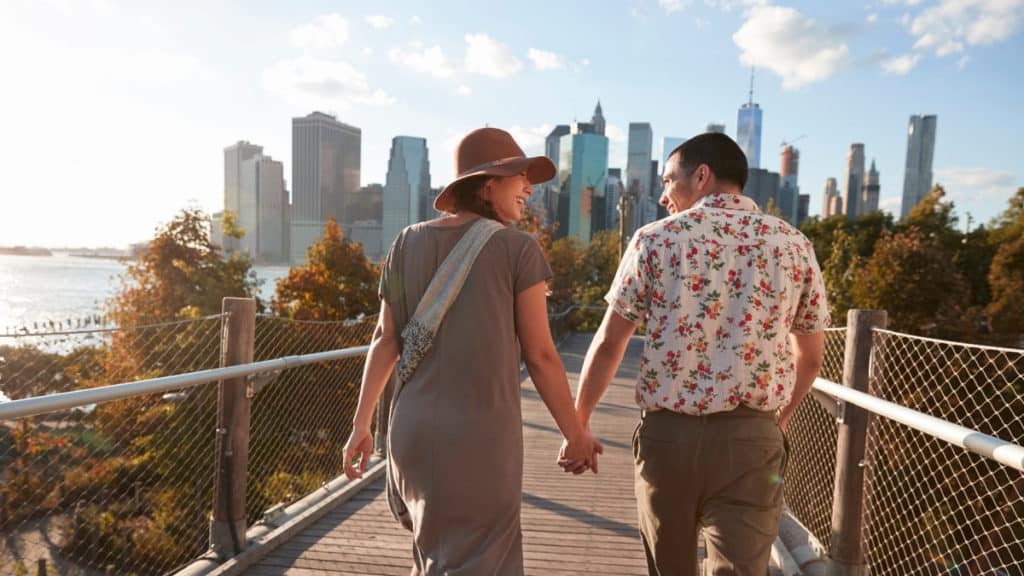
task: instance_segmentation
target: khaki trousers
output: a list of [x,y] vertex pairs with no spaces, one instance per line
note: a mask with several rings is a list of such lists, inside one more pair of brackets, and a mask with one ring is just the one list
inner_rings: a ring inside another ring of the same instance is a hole
[[772,414],[742,407],[732,411],[702,416],[687,416],[668,411],[645,412],[634,434],[635,487],[641,532],[650,576],[692,576],[697,572],[696,544],[698,527],[703,527],[707,550],[706,575],[766,576],[771,547],[776,538],[783,499],[782,483],[789,451],[786,441]]

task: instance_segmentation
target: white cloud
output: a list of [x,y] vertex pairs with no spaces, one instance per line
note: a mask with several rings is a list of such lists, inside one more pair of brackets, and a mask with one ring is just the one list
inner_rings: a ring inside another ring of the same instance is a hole
[[439,46],[435,45],[429,48],[423,49],[412,48],[408,49],[394,48],[389,51],[389,58],[391,62],[410,69],[418,73],[430,75],[439,78],[449,78],[455,73],[453,69]]
[[465,96],[467,97],[472,95],[472,89],[468,86],[463,84],[458,86],[456,93],[461,96]]
[[384,29],[389,27],[395,23],[394,19],[390,17],[382,15],[370,15],[366,17],[366,21],[372,26],[377,29]]
[[422,21],[419,16],[415,15],[413,15],[409,20],[410,24],[415,25],[419,25],[423,22]]
[[905,75],[911,71],[916,65],[920,58],[920,54],[915,53],[913,54],[907,54],[897,57],[886,59],[882,61],[881,66],[886,73],[897,75]]
[[349,34],[349,24],[343,17],[335,13],[315,17],[311,22],[293,30],[289,34],[292,44],[300,48],[311,50],[332,50],[342,47],[347,41]]
[[710,22],[706,19],[702,17],[695,17],[695,24],[698,29],[703,29],[708,26]]
[[741,50],[740,60],[746,66],[765,67],[780,76],[786,89],[792,89],[827,78],[850,62],[849,48],[837,38],[837,34],[827,26],[791,8],[778,6],[756,6],[749,11],[746,21],[733,36],[733,41]]
[[951,199],[959,205],[965,202],[988,202],[1008,199],[1015,191],[1015,178],[1013,174],[1007,171],[978,167],[952,167],[936,169],[935,174],[935,182],[942,185]]
[[522,64],[507,46],[491,38],[485,34],[465,34],[465,40],[467,44],[465,64],[467,71],[495,78],[505,78],[513,75],[520,71]]
[[552,126],[548,124],[544,124],[534,127],[522,127],[515,124],[508,130],[515,140],[524,150],[528,155],[542,153],[545,139],[552,129]]
[[666,13],[670,14],[681,11],[688,7],[691,3],[691,0],[658,0],[659,5]]
[[372,48],[370,47],[364,47],[361,52],[365,56],[369,56],[373,54],[374,52]]
[[867,22],[872,23],[873,23],[877,22],[878,18],[878,14],[876,13],[872,13],[867,16]]
[[917,39],[914,45],[915,49],[930,50],[940,57],[964,52],[965,46],[986,45],[1006,40],[1018,30],[1024,18],[1024,0],[941,0],[938,4],[926,9],[913,19],[910,30]]
[[564,62],[562,56],[552,52],[531,48],[528,50],[528,55],[537,70],[555,70],[564,68]]
[[624,130],[616,125],[609,124],[606,125],[605,134],[611,142],[618,143],[625,143],[627,140],[627,135]]
[[959,70],[963,70],[966,66],[970,60],[970,58],[968,55],[964,55],[958,60],[957,65]]
[[296,59],[277,63],[264,73],[264,86],[268,91],[285,99],[296,106],[334,110],[350,110],[354,105],[387,106],[395,103],[396,99],[380,89],[371,88],[364,74],[346,62],[303,56]]

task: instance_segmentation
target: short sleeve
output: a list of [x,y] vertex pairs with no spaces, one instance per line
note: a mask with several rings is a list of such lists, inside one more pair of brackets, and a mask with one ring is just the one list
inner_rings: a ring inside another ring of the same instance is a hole
[[791,329],[791,333],[802,334],[811,334],[823,331],[830,326],[831,321],[823,276],[812,250],[809,246],[801,253],[804,260],[805,272],[802,276],[801,290],[796,312]]
[[536,239],[531,236],[524,242],[519,255],[514,278],[514,293],[518,294],[524,290],[533,286],[542,281],[548,280],[553,276],[552,271]]
[[401,259],[401,245],[405,237],[404,229],[395,239],[389,250],[387,255],[382,263],[378,293],[379,298],[390,305],[394,306],[399,298],[399,289],[403,284],[401,280],[401,271],[400,267]]
[[643,321],[649,309],[649,297],[650,291],[647,256],[648,248],[641,235],[639,230],[630,243],[621,260],[614,279],[605,299],[615,312],[625,319],[638,324]]

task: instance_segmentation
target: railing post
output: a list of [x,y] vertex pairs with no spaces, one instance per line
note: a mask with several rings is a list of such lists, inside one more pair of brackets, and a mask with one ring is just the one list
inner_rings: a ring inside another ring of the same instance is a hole
[[[245,547],[246,518],[245,505],[250,419],[250,399],[247,393],[248,378],[242,377],[219,381],[218,414],[214,488],[213,519],[210,526],[210,546],[222,559],[241,553]],[[222,310],[225,316],[222,322],[221,367],[251,363],[254,357],[256,300],[243,298],[223,298]]]
[[[870,414],[866,410],[845,402],[840,408],[837,445],[830,551],[830,559],[827,572],[830,576],[867,576],[868,570],[863,536],[864,504],[866,500],[865,475],[865,455]],[[887,316],[884,310],[849,310],[848,315],[842,385],[863,392],[868,393],[872,345],[872,328],[885,328]]]

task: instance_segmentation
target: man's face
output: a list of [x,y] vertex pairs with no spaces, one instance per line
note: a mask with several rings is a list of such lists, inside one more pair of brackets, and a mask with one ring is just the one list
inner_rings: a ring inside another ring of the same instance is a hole
[[667,159],[662,177],[663,190],[658,203],[664,206],[671,215],[690,208],[700,197],[700,193],[698,189],[698,180],[703,171],[707,171],[707,167],[703,165],[697,167],[691,174],[687,174],[685,170],[680,166],[680,158],[679,153],[675,153]]

